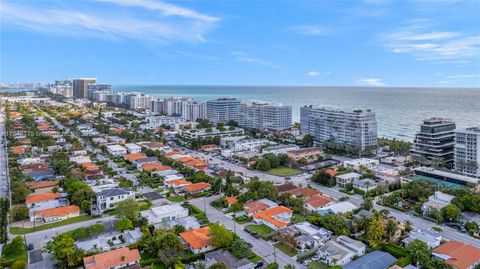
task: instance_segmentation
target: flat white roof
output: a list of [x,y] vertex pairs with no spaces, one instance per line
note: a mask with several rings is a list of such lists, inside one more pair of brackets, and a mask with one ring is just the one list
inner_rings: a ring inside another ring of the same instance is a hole
[[117,145],[108,145],[107,148],[108,149],[112,151],[117,151],[126,150],[123,146]]

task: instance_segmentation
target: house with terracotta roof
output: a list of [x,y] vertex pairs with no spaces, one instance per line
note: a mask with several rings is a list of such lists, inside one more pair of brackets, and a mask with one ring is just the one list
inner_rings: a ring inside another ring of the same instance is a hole
[[202,192],[210,190],[212,186],[211,185],[211,184],[204,182],[198,182],[200,183],[196,183],[183,186],[182,189],[186,192],[191,195],[198,194]]
[[293,211],[285,206],[279,206],[260,211],[254,214],[254,221],[257,223],[262,223],[275,230],[279,228],[286,227],[290,223],[292,216]]
[[47,193],[45,194],[31,194],[26,197],[26,201],[25,202],[27,207],[30,209],[34,207],[45,208],[49,208],[53,207],[51,206],[52,202],[58,201],[60,199],[61,195],[60,193]]
[[183,153],[179,151],[173,151],[169,152],[163,155],[166,157],[171,158],[172,156],[179,155],[183,155]]
[[214,247],[210,243],[210,227],[206,226],[201,228],[196,229],[180,233],[179,235],[189,250],[196,254],[212,250]]
[[11,152],[14,154],[21,155],[25,154],[26,150],[26,146],[24,145],[20,145],[22,146],[17,146],[11,147]]
[[334,177],[336,176],[338,172],[336,170],[329,168],[330,169],[326,169],[325,172],[331,176]]
[[125,160],[131,163],[132,163],[137,160],[144,158],[148,158],[147,157],[145,154],[139,153],[136,153],[132,154],[124,154],[123,157]]
[[244,206],[244,210],[247,215],[252,216],[257,212],[265,210],[269,208],[278,206],[278,204],[268,199],[259,199],[261,200],[257,200],[245,203]]
[[191,182],[186,180],[182,178],[183,179],[177,179],[171,180],[165,183],[168,188],[174,188],[179,190],[175,192],[181,192],[182,190],[180,188],[187,185],[191,185],[192,184]]
[[317,195],[308,198],[304,200],[304,208],[309,211],[315,212],[319,209],[332,204],[335,203],[335,200],[325,195]]
[[167,145],[162,144],[164,143],[156,142],[144,142],[142,143],[138,143],[138,144],[146,149],[154,150],[165,151],[169,151],[170,149],[171,148]]
[[140,168],[141,170],[146,171],[158,171],[169,170],[173,168],[169,166],[163,166],[162,163],[158,162],[146,163],[141,165]]
[[138,249],[134,249],[130,250],[127,246],[122,248],[118,249],[86,257],[83,258],[83,261],[85,269],[113,269],[127,268],[140,268],[140,266],[135,266],[139,264],[141,258]]
[[30,182],[26,184],[27,188],[34,191],[35,194],[49,193],[53,191],[51,191],[54,187],[58,186],[59,182],[58,180],[53,180],[55,181],[46,181],[34,182]]
[[276,185],[275,187],[277,190],[279,194],[296,189],[298,188],[294,185],[290,184],[279,184],[281,185]]
[[286,192],[292,195],[297,198],[299,197],[308,198],[314,196],[320,195],[322,194],[318,191],[314,189],[310,188],[295,188],[297,189],[290,190]]
[[219,149],[218,145],[214,144],[209,144],[201,146],[201,150],[206,152],[218,150]]
[[81,211],[79,207],[75,205],[69,205],[71,206],[66,206],[48,209],[36,211],[34,213],[31,217],[30,221],[43,221],[47,223],[65,220],[70,218],[79,216]]
[[457,241],[449,241],[432,250],[432,255],[436,258],[440,259],[457,269],[472,269],[480,264],[480,249],[472,245]]

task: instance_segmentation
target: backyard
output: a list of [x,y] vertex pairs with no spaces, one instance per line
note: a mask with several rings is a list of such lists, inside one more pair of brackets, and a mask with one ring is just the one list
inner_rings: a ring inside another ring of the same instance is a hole
[[311,263],[306,267],[309,269],[326,269],[331,267],[327,265],[318,261],[316,261]]
[[270,234],[273,230],[269,227],[264,224],[251,224],[246,226],[246,229],[259,235],[259,236],[266,235]]

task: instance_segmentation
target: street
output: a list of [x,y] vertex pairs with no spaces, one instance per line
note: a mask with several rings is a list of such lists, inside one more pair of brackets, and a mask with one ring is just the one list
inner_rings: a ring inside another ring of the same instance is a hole
[[219,195],[215,196],[193,199],[189,201],[189,202],[205,212],[210,222],[217,222],[223,224],[227,228],[233,231],[241,238],[252,245],[252,251],[269,263],[273,263],[276,255],[276,261],[282,269],[288,264],[294,265],[295,268],[306,268],[303,265],[281,251],[277,249],[274,256],[274,247],[268,242],[261,239],[257,239],[243,230],[244,226],[225,216],[223,212],[211,207],[210,202],[221,197]]
[[4,111],[4,107],[2,107],[0,113],[0,197],[4,198],[8,198],[9,196],[9,187],[7,177],[7,161],[8,163],[6,152],[6,139],[5,120],[6,122]]

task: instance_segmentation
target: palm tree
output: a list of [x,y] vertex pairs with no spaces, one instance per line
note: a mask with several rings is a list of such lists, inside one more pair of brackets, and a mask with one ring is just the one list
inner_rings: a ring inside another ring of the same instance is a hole
[[397,231],[398,226],[397,222],[391,219],[390,218],[387,222],[386,226],[386,230],[387,240],[390,242],[392,242]]

